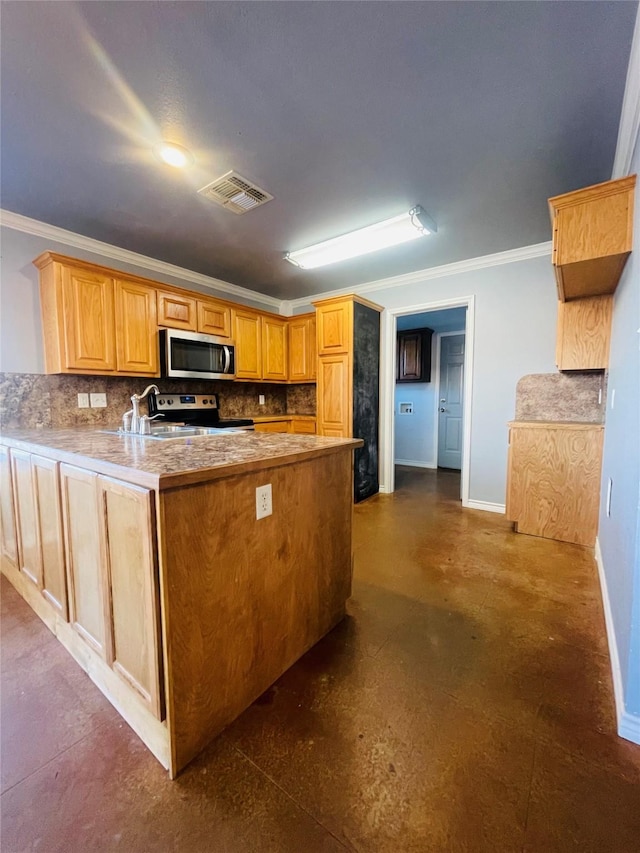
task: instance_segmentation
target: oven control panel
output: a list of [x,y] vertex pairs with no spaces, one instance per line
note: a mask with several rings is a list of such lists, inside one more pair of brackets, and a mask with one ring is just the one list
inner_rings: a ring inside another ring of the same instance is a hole
[[195,395],[191,394],[167,394],[162,392],[154,395],[154,399],[150,397],[150,408],[155,412],[164,412],[182,410],[194,411],[195,410],[202,411],[215,409],[219,408],[216,394]]

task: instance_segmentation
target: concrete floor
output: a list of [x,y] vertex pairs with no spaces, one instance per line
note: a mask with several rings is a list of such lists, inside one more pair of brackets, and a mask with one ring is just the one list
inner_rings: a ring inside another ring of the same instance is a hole
[[291,853],[323,851],[537,851],[636,853],[640,848],[640,748],[616,737],[612,687],[596,570],[590,550],[513,533],[502,516],[460,509],[457,474],[398,468],[397,493],[371,499],[355,508],[355,578],[348,618],[292,668],[173,783],[142,744],[4,579],[2,589],[2,853],[97,851]]

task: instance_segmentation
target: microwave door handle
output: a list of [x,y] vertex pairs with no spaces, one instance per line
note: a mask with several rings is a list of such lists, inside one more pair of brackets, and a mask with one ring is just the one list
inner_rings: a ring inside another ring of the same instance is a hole
[[229,373],[231,361],[230,348],[227,345],[223,346],[224,356],[224,362],[223,373]]

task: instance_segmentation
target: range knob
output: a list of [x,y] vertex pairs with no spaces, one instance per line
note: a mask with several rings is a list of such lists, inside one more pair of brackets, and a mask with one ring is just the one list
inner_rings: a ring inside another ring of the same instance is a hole
[[167,405],[173,405],[174,401],[172,399],[168,399],[167,401]]
[[203,399],[203,405],[205,405],[209,403],[209,400],[207,399]]
[[158,402],[158,405],[163,405],[165,404],[165,400],[164,399],[160,399]]

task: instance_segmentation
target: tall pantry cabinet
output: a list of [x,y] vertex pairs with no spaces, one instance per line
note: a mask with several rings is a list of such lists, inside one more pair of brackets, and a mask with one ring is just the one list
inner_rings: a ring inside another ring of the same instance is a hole
[[354,466],[354,501],[358,502],[379,492],[378,461],[380,346],[380,306],[354,295],[348,295],[315,302],[316,313],[318,358],[317,367],[317,431],[319,435],[362,438],[365,446],[355,451]]

